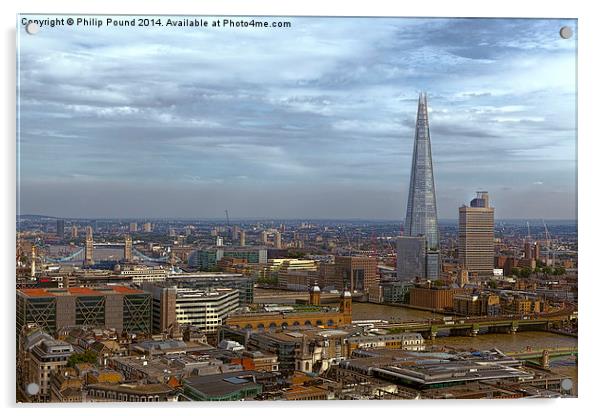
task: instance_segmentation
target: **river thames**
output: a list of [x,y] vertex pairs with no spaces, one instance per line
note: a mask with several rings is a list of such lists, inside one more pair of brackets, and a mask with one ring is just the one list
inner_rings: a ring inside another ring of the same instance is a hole
[[[460,336],[447,336],[443,332],[434,340],[425,340],[426,346],[450,347],[464,349],[482,350],[496,348],[506,353],[526,351],[527,349],[538,350],[548,348],[552,349],[562,347],[578,347],[578,338],[553,333],[537,331],[520,331],[514,334],[480,334],[476,337]],[[383,305],[368,303],[352,302],[352,314],[353,320],[379,320],[413,321],[426,320],[444,316],[440,314],[398,306]],[[259,298],[255,301],[262,303],[295,303],[293,297],[304,298],[304,294],[300,293],[296,294],[290,292],[255,289]],[[577,390],[577,366],[575,357],[565,357],[551,359],[551,367],[553,371],[569,376],[573,379],[575,395]]]
[[[519,332],[512,334],[480,334],[475,337],[446,336],[442,334],[432,341],[426,340],[425,345],[444,346],[456,348],[482,350],[495,348],[507,353],[525,351],[529,348],[536,350],[547,348],[552,349],[562,347],[578,347],[578,338],[546,332],[532,331]],[[402,307],[354,302],[352,308],[353,320],[375,319],[412,321],[410,320],[422,320],[443,316],[439,314]],[[575,395],[577,391],[577,364],[574,357],[551,359],[551,367],[553,371],[569,376],[573,379]]]

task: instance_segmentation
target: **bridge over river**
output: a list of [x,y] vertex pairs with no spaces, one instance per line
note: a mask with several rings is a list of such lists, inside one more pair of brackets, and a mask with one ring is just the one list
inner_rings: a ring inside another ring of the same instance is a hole
[[450,318],[432,319],[420,321],[379,323],[375,324],[375,328],[384,329],[390,332],[418,332],[428,339],[434,339],[440,331],[448,331],[453,336],[475,336],[482,332],[493,333],[514,333],[519,330],[524,331],[542,330],[547,331],[555,330],[570,320],[577,318],[573,307],[547,314],[523,316],[508,315],[492,317],[484,317]]

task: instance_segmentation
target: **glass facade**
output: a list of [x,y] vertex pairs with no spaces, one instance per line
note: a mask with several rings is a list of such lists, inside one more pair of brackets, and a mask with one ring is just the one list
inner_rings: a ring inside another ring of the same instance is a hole
[[437,280],[439,277],[439,272],[441,268],[440,255],[440,251],[431,251],[426,254],[426,278],[430,280]]
[[426,263],[425,259],[426,251],[426,237],[423,236],[415,237],[402,236],[397,241],[397,275],[399,280],[404,281],[412,281],[417,277],[423,278],[426,274]]
[[405,235],[413,237],[425,236],[426,240],[428,255],[426,259],[426,276],[431,279],[438,279],[440,263],[439,256],[439,236],[434,178],[431,151],[430,133],[429,129],[427,99],[425,93],[421,93],[419,97],[415,134],[410,184],[409,190],[405,224]]
[[439,236],[435,190],[428,119],[426,94],[420,93],[416,125],[412,166],[405,225],[405,234],[409,236],[426,235],[428,250],[437,250],[439,246]]

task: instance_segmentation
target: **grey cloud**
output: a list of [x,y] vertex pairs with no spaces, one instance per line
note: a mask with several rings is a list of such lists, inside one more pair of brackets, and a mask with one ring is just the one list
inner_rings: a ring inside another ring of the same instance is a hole
[[[541,162],[554,165],[557,172],[529,180],[554,183],[551,177],[571,176],[575,166],[560,162],[574,155],[574,96],[563,77],[575,53],[569,45],[547,37],[558,22],[547,21],[456,19],[384,19],[376,21],[361,19],[293,19],[294,29],[276,34],[258,31],[156,32],[107,30],[91,38],[87,31],[47,31],[43,37],[21,39],[20,62],[22,207],[26,211],[62,215],[62,211],[91,208],[62,197],[69,191],[61,184],[69,182],[74,189],[98,186],[100,196],[110,195],[110,182],[124,182],[120,196],[131,192],[143,201],[151,198],[142,194],[146,185],[161,184],[161,192],[188,200],[187,192],[202,192],[205,197],[198,216],[210,211],[209,195],[241,204],[254,184],[261,183],[267,188],[285,185],[282,196],[302,182],[322,183],[328,204],[311,205],[312,216],[341,211],[342,217],[358,214],[347,210],[353,183],[390,207],[357,205],[368,216],[403,217],[403,190],[408,179],[418,90],[428,90],[437,191],[445,196],[446,190],[464,182],[470,188],[477,184],[469,173],[475,165],[483,166],[482,186],[497,185],[502,179],[514,185],[530,169],[539,174]],[[160,197],[153,207],[159,215],[184,216]],[[303,211],[274,200],[269,209],[275,213]],[[234,196],[227,196],[199,185],[230,189]],[[34,190],[44,196],[55,195],[56,202],[26,195]],[[95,197],[94,209],[115,210]],[[512,42],[520,35],[529,42],[525,48]],[[455,205],[442,206],[442,216],[455,212]],[[517,160],[531,163],[508,173]],[[39,189],[42,178],[50,180],[46,190]],[[304,190],[308,202],[317,197]],[[547,67],[562,68],[551,74]],[[508,113],[508,107],[524,107]]]

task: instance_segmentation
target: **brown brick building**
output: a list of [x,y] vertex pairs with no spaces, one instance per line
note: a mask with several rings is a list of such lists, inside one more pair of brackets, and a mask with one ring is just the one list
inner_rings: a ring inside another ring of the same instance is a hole
[[379,281],[376,258],[365,257],[336,256],[334,264],[322,264],[320,271],[320,278],[323,287],[332,287],[340,291],[346,289],[352,292],[361,292],[368,293],[370,289],[378,287]]
[[455,295],[468,292],[464,289],[458,288],[418,287],[415,287],[409,289],[409,297],[410,295],[409,305],[421,308],[438,310],[453,309],[453,299]]

